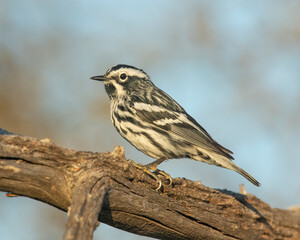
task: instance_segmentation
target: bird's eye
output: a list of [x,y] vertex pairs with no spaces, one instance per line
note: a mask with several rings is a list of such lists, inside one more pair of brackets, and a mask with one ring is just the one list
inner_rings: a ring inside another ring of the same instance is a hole
[[122,75],[121,73],[119,77],[121,81],[126,81],[128,77],[126,73],[122,73]]

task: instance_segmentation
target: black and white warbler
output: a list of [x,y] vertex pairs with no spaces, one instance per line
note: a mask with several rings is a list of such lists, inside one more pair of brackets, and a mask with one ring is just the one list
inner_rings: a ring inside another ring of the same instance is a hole
[[[149,171],[151,170],[155,171],[160,163],[167,159],[184,158],[188,158],[229,169],[236,171],[257,186],[261,185],[258,181],[245,171],[233,163],[232,152],[219,144],[211,137],[205,129],[201,126],[173,99],[167,94],[153,84],[149,77],[143,70],[127,65],[120,64],[109,69],[104,75],[91,77],[95,80],[103,81],[111,104],[111,119],[118,132],[128,141],[139,150],[151,157],[158,160],[144,166],[144,170],[156,178],[157,181],[161,184],[160,180]],[[163,175],[169,176],[167,173]]]

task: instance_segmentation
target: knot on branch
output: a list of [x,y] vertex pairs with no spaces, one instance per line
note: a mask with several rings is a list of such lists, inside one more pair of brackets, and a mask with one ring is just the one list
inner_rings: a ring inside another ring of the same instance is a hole
[[272,208],[267,204],[251,195],[244,195],[228,191],[209,188],[204,186],[198,182],[177,178],[173,179],[173,186],[165,186],[163,193],[155,191],[156,181],[140,170],[127,163],[123,147],[116,146],[113,152],[103,153],[97,153],[82,151],[76,151],[60,147],[51,142],[28,137],[9,134],[2,130],[0,136],[0,190],[18,195],[30,197],[49,204],[69,213],[69,219],[64,237],[66,239],[91,239],[93,232],[99,221],[124,230],[138,234],[161,239],[296,239],[300,239],[300,215],[291,211]]

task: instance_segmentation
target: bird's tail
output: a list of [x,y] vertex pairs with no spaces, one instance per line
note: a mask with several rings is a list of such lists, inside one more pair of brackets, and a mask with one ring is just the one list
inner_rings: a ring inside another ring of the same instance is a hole
[[243,176],[253,184],[257,186],[260,186],[260,183],[253,177],[247,172],[233,163],[231,161],[232,165],[232,170],[233,170],[242,175]]
[[198,161],[202,161],[209,164],[215,165],[235,171],[244,177],[248,180],[253,184],[257,186],[260,186],[260,184],[257,180],[244,170],[236,165],[229,159],[223,156],[217,155],[218,154],[213,154],[214,155],[213,157],[211,153],[209,157],[209,159],[204,159],[198,156],[195,156],[191,158]]

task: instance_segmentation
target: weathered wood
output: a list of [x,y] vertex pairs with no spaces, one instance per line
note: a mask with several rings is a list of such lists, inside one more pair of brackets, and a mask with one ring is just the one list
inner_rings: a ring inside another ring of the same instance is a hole
[[66,230],[64,236],[64,240],[85,239],[92,239],[93,233],[98,225],[98,215],[102,208],[105,197],[108,192],[109,188],[109,177],[104,175],[106,174],[103,171],[99,172],[91,170],[87,170],[73,188],[72,199],[72,203],[68,210],[69,210],[69,218]]
[[123,148],[117,146],[113,152],[99,153],[72,150],[60,147],[51,142],[28,137],[13,135],[8,135],[0,131],[0,190],[36,199],[70,213],[69,219],[65,233],[64,239],[91,239],[98,220],[129,232],[161,239],[289,239],[300,239],[300,216],[297,212],[273,208],[250,194],[244,195],[228,191],[209,188],[199,183],[184,179],[175,178],[172,186],[164,185],[162,191],[154,191],[158,184],[153,179],[142,171],[129,164],[124,155]]

